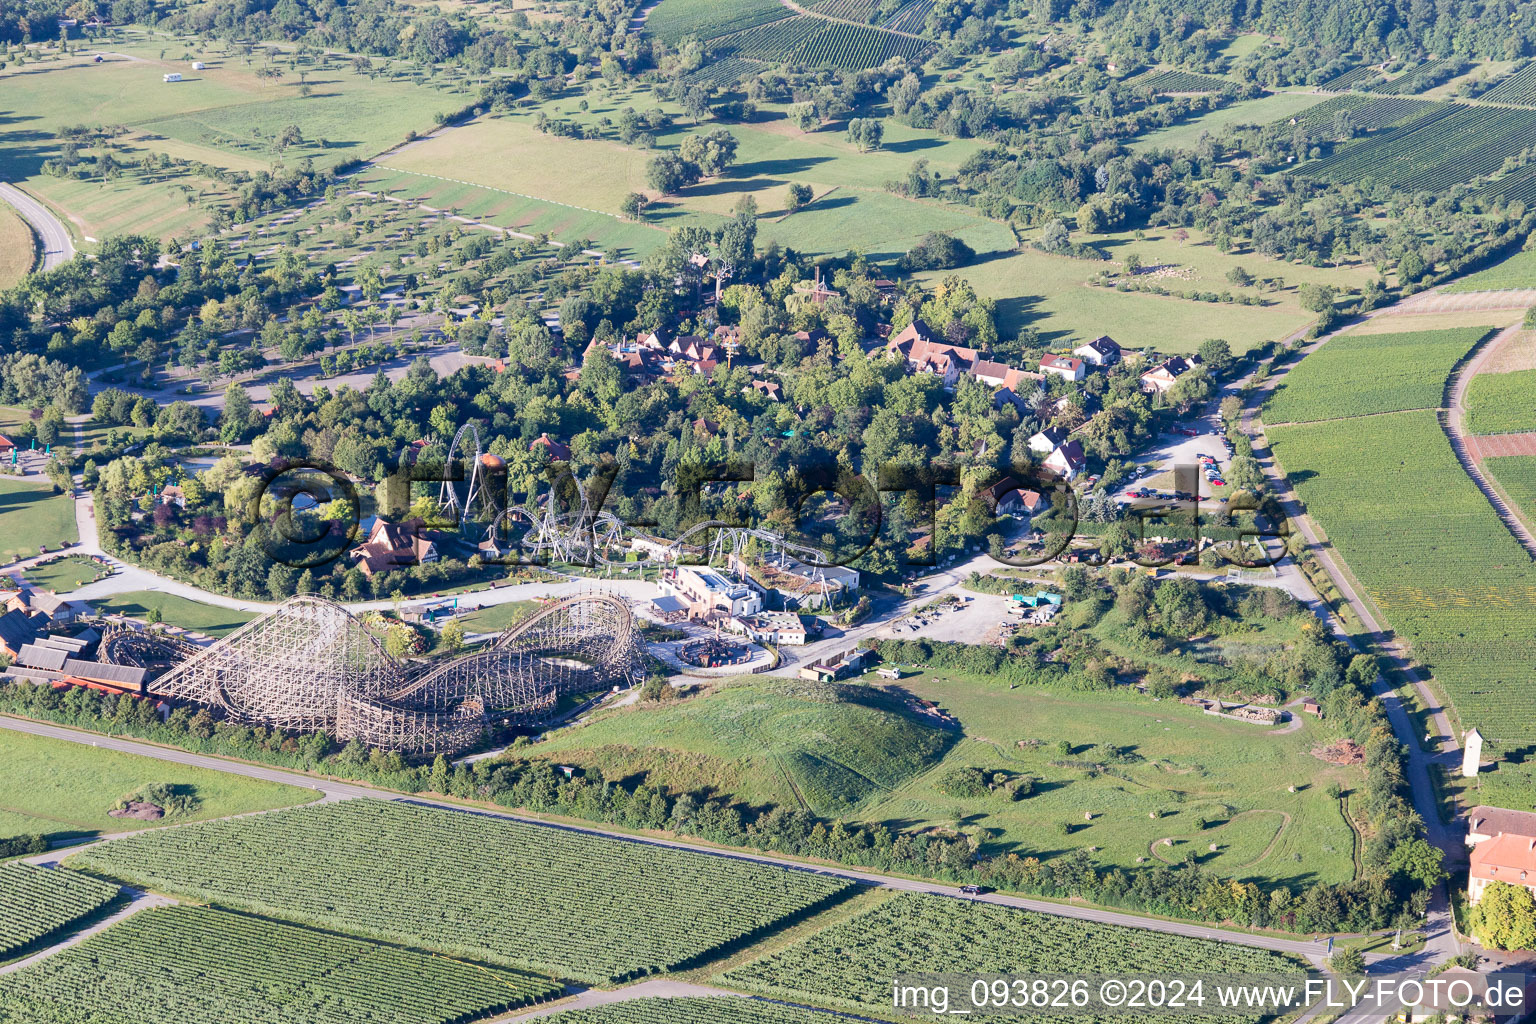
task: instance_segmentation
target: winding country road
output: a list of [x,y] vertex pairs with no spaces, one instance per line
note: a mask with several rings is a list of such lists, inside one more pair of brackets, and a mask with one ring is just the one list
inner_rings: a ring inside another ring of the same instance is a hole
[[74,257],[75,251],[69,230],[48,208],[12,184],[0,181],[0,199],[12,206],[31,227],[43,245],[41,269],[50,270]]

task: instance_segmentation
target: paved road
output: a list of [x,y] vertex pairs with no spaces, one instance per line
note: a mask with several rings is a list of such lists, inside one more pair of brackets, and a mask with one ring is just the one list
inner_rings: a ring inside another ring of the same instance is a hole
[[[809,873],[849,879],[867,885],[967,899],[1063,917],[1285,952],[1317,960],[1326,948],[1322,943],[1261,934],[1253,934],[1182,921],[1169,921],[1093,907],[991,893],[976,897],[960,897],[957,887],[929,881],[907,879],[859,869],[808,864],[771,855],[718,848],[695,842],[632,835],[592,825],[565,825],[487,808],[470,808],[420,795],[403,794],[180,750],[120,737],[109,737],[59,726],[0,715],[0,728],[151,757],[155,759],[319,791],[329,799],[376,799],[403,800],[454,811],[499,817],[535,825],[623,841],[695,852],[729,859],[756,862]],[[56,860],[67,851],[56,851],[45,858]],[[1371,954],[1369,960],[1383,959]]]
[[1451,379],[1449,409],[1440,414],[1440,419],[1459,462],[1493,507],[1506,527],[1516,539],[1532,556],[1536,558],[1536,537],[1516,509],[1507,503],[1500,492],[1483,472],[1479,460],[1469,447],[1465,421],[1466,413],[1465,398],[1472,379],[1480,373],[1490,358],[1522,329],[1516,323],[1479,346],[1472,358],[1459,367]]
[[41,269],[51,269],[73,258],[75,252],[69,231],[61,221],[45,206],[12,184],[0,182],[0,199],[12,206],[33,229],[43,245],[43,255]]

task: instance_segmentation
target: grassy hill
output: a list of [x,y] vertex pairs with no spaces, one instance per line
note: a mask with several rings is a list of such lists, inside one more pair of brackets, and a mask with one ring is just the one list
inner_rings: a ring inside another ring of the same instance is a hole
[[898,695],[864,686],[814,683],[773,678],[731,685],[701,697],[666,706],[640,705],[615,711],[587,725],[565,731],[527,751],[603,770],[610,778],[643,769],[680,787],[710,786],[751,800],[803,805],[821,815],[836,815],[889,791],[938,762],[953,741],[953,734],[916,718]]

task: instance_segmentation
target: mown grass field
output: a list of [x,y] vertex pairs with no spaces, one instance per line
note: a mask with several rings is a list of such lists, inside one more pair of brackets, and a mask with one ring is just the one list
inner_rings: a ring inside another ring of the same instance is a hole
[[1265,405],[1264,418],[1271,423],[1305,422],[1416,409],[1438,408],[1442,404],[1446,379],[1455,365],[1493,327],[1472,327],[1447,330],[1364,335],[1347,334],[1334,338],[1289,371]]
[[1204,134],[1214,136],[1235,125],[1267,125],[1294,117],[1329,98],[1325,95],[1303,92],[1280,92],[1249,100],[1243,100],[1168,128],[1158,129],[1139,136],[1130,144],[1135,152],[1146,152],[1157,149],[1193,149]]
[[768,801],[787,806],[804,806],[821,816],[840,816],[867,802],[883,798],[938,762],[956,737],[913,714],[900,699],[867,687],[766,678],[725,686],[711,694],[672,705],[635,705],[610,712],[587,725],[562,731],[527,752],[579,764],[613,778],[644,770],[680,789],[710,787],[752,802]]
[[[1043,253],[1030,247],[984,259],[957,272],[972,282],[980,294],[998,299],[999,329],[1006,335],[1031,325],[1051,343],[1108,334],[1130,348],[1150,346],[1165,352],[1194,352],[1206,338],[1221,337],[1240,353],[1303,328],[1317,316],[1301,308],[1296,294],[1301,283],[1329,284],[1345,290],[1362,286],[1371,275],[1369,268],[1349,264],[1338,268],[1315,268],[1267,258],[1252,252],[1221,253],[1201,232],[1193,230],[1182,245],[1167,228],[1153,228],[1137,239],[1132,232],[1072,236],[1108,251],[1112,262],[1075,259]],[[1139,254],[1146,269],[1134,280],[1157,283],[1174,291],[1247,294],[1272,303],[1262,306],[1216,303],[1090,286],[1086,282],[1102,271],[1120,271],[1127,254]],[[1271,291],[1234,286],[1227,279],[1228,273],[1239,266],[1257,279],[1281,279],[1285,287]],[[938,271],[917,275],[931,285],[953,271]]]
[[[133,160],[154,152],[232,170],[258,171],[308,158],[323,167],[371,156],[403,141],[408,130],[429,131],[436,113],[462,108],[473,97],[403,78],[364,77],[339,58],[333,66],[294,63],[285,56],[276,65],[285,75],[272,83],[255,76],[263,58],[246,59],[212,50],[194,55],[208,66],[193,72],[182,45],[128,35],[103,44],[110,56],[97,65],[88,54],[35,63],[1,73],[8,110],[26,110],[27,121],[0,141],[0,174],[31,189],[64,213],[81,240],[129,231],[168,237],[202,229],[208,222],[210,204],[228,198],[229,193],[213,179],[187,171],[128,171],[113,181],[58,179],[41,173],[42,163],[58,155],[56,132],[66,125],[118,125],[126,131],[115,140],[119,152]],[[287,125],[297,125],[305,140],[279,154],[269,140]],[[162,75],[174,71],[185,75],[181,83],[165,83]]]
[[45,545],[50,550],[56,550],[65,543],[78,540],[73,500],[67,495],[55,494],[51,485],[0,477],[0,563],[38,555],[39,546]]
[[1536,288],[1536,250],[1523,250],[1494,265],[1454,281],[1444,286],[1441,291],[1448,293],[1495,290]]
[[[1274,451],[1306,506],[1391,625],[1450,697],[1462,729],[1477,726],[1490,741],[1494,757],[1536,741],[1536,565],[1501,523],[1490,504],[1463,471],[1432,411],[1425,410],[1273,428],[1267,432]],[[1529,774],[1506,798],[1526,801],[1502,806],[1524,806],[1536,797],[1536,773]],[[1485,786],[1510,782],[1524,770],[1505,761],[1485,782]]]
[[1536,520],[1536,456],[1505,456],[1485,459],[1482,464],[1484,471],[1492,475],[1508,496],[1529,520]]
[[1536,430],[1536,370],[1523,370],[1505,373],[1485,373],[1472,378],[1465,396],[1467,429],[1474,434],[1485,434]]
[[[0,802],[0,836],[39,833],[61,838],[128,831],[294,805],[313,799],[317,794],[307,790],[75,743],[0,729],[0,776],[7,780]],[[152,782],[194,787],[200,805],[189,815],[165,817],[155,822],[113,818],[107,814],[115,801]]]
[[218,637],[226,635],[257,616],[253,614],[206,604],[166,593],[147,591],[131,591],[92,601],[99,611],[122,614],[143,619],[151,609],[159,610],[161,621]]
[[31,229],[9,205],[0,205],[0,288],[8,288],[16,283],[33,268],[37,257],[37,249]]
[[25,579],[35,586],[59,593],[67,592],[95,579],[103,569],[96,563],[82,556],[70,556],[49,564],[28,568],[25,572]]
[[[999,848],[1018,844],[1040,856],[1092,845],[1097,862],[1130,868],[1183,859],[1191,852],[1202,867],[1234,878],[1295,886],[1346,880],[1354,875],[1352,831],[1326,789],[1335,780],[1347,791],[1360,783],[1358,770],[1332,767],[1309,753],[1335,739],[1325,724],[1309,718],[1293,733],[1273,734],[1264,726],[1203,715],[1196,709],[1127,692],[1076,694],[1007,686],[950,672],[925,671],[902,682],[914,694],[934,701],[959,719],[965,734],[939,765],[863,811],[860,817],[911,826],[982,827]],[[1024,774],[1039,780],[1032,796],[1016,801],[1001,793],[977,799],[958,799],[939,788],[946,772],[960,766]],[[1059,752],[1062,740],[1072,745],[1070,755]],[[1071,836],[1060,836],[1062,823],[1072,826]]]

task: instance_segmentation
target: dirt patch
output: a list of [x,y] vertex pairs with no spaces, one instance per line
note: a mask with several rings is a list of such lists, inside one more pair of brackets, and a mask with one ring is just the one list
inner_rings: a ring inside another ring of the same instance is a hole
[[146,821],[158,820],[164,817],[165,811],[156,804],[137,801],[131,801],[125,807],[111,810],[107,813],[114,818],[128,818]]
[[1473,461],[1480,462],[1487,458],[1524,455],[1536,455],[1536,433],[1524,433],[1493,435],[1469,436],[1465,439],[1465,445]]
[[1536,331],[1523,330],[1514,333],[1495,351],[1489,354],[1481,370],[1482,373],[1503,373],[1523,370],[1536,369]]
[[1325,747],[1315,748],[1310,752],[1313,756],[1332,764],[1341,765],[1356,765],[1363,764],[1365,760],[1364,751],[1353,739],[1345,739]]

